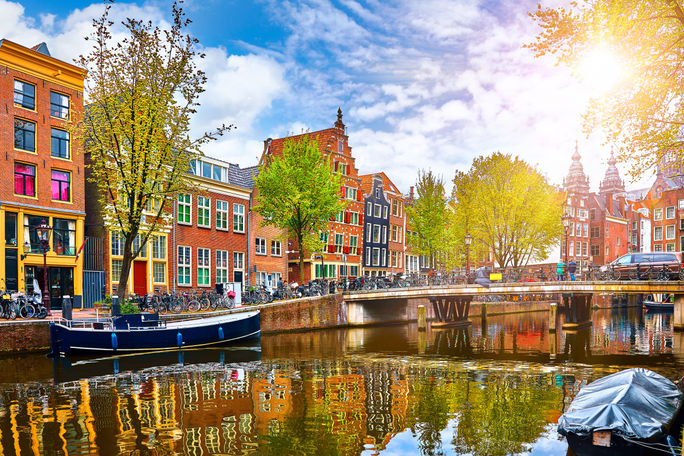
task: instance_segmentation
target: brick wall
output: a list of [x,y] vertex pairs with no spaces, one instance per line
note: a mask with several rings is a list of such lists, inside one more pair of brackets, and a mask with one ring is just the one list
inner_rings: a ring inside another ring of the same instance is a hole
[[[250,218],[249,225],[250,230],[249,237],[249,284],[256,284],[257,273],[253,270],[256,265],[256,272],[264,272],[268,274],[280,273],[283,282],[288,282],[288,263],[286,250],[289,250],[287,237],[282,230],[271,225],[262,225],[263,218],[257,213],[252,210],[248,213]],[[256,254],[256,238],[265,240],[265,253]],[[258,200],[258,191],[254,189],[252,195],[252,204],[256,204]],[[274,242],[280,244],[280,253],[274,250]]]
[[38,322],[26,322],[0,323],[0,354],[23,352],[49,351],[50,345],[49,323],[44,321]]

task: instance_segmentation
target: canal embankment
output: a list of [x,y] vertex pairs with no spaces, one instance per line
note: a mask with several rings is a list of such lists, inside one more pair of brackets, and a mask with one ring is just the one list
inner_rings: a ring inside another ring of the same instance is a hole
[[[434,311],[429,301],[424,298],[404,299],[388,301],[364,302],[347,302],[343,294],[318,297],[311,297],[236,308],[222,313],[232,313],[261,310],[261,329],[264,334],[344,327],[351,327],[400,323],[416,321],[419,305],[425,306],[428,321],[435,318]],[[0,354],[12,354],[28,352],[48,352],[50,347],[49,320],[15,321],[0,322]],[[548,311],[550,302],[472,302],[470,308],[470,318],[508,314]],[[164,319],[196,318],[198,314],[184,314],[182,315],[163,315]],[[75,309],[74,318],[92,317],[92,312],[86,314]]]

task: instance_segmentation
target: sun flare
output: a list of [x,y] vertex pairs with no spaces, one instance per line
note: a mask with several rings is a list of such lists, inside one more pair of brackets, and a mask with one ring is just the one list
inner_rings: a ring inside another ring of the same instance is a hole
[[578,65],[578,72],[580,77],[592,95],[603,95],[614,87],[625,77],[626,69],[616,55],[608,49],[604,47],[599,47],[590,52]]

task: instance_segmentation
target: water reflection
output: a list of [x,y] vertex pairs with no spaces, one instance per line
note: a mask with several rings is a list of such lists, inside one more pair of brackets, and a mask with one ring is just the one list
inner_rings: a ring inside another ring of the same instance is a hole
[[547,313],[489,318],[484,326],[479,319],[469,328],[418,332],[415,325],[408,325],[263,336],[260,352],[253,347],[155,355],[52,363],[40,356],[0,360],[0,454],[180,454],[197,455],[220,454],[308,455],[445,454],[501,455],[514,454],[565,454],[566,444],[554,431],[555,423],[583,385],[622,366],[646,365],[673,379],[681,372],[682,338],[671,330],[671,314],[644,314],[633,309],[595,312],[593,326],[573,333],[548,331]]

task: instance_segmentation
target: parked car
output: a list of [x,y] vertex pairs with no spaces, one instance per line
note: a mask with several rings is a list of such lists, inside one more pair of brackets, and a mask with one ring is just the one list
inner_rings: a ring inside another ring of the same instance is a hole
[[680,273],[683,269],[682,258],[682,252],[635,252],[623,255],[607,265],[601,267],[601,271],[612,271],[613,275],[613,279],[620,280],[641,279],[639,280],[679,279]]

